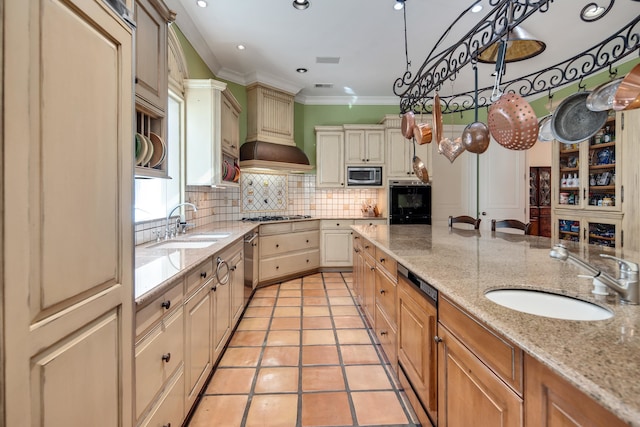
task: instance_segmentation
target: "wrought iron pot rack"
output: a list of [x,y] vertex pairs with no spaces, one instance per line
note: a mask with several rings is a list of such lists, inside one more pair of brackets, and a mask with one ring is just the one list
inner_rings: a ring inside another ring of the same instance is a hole
[[[394,84],[394,93],[400,97],[400,114],[410,111],[432,113],[434,93],[448,80],[454,80],[462,68],[471,63],[476,68],[477,56],[493,44],[504,38],[508,31],[518,25],[536,12],[547,13],[553,0],[489,0],[493,10],[456,43],[448,48],[436,54],[432,51],[414,76],[408,69]],[[562,62],[532,73],[502,83],[503,92],[512,91],[524,97],[545,92],[551,93],[552,89],[580,80],[580,88],[585,77],[608,68],[610,75],[616,74],[612,69],[613,64],[636,51],[640,51],[640,16],[636,16],[629,23],[606,39],[594,46]],[[452,113],[465,111],[487,106],[491,103],[491,94],[493,87],[478,88],[476,83],[476,90],[440,97],[443,113]],[[616,0],[610,0],[607,13]],[[457,20],[446,30],[445,34],[454,26]]]

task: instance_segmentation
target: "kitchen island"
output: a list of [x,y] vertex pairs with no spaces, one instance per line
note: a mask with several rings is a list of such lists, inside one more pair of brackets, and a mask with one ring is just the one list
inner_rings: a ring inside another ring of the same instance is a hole
[[[630,425],[640,426],[640,340],[637,334],[640,323],[640,306],[623,305],[617,302],[617,298],[596,296],[590,292],[594,288],[590,279],[577,277],[587,273],[569,263],[554,260],[549,257],[552,240],[542,237],[448,229],[444,227],[402,225],[378,226],[353,226],[354,231],[385,252],[438,290],[440,299],[445,298],[476,318],[478,322],[502,335],[539,362]],[[610,309],[615,314],[611,319],[596,321],[575,321],[554,319],[522,313],[497,305],[485,297],[486,290],[504,287],[529,288],[550,291],[598,303]],[[601,249],[591,245],[586,253],[578,253],[578,247],[569,244],[569,250],[615,276],[616,264],[598,257]],[[639,253],[623,253],[616,255],[634,262],[640,262]]]

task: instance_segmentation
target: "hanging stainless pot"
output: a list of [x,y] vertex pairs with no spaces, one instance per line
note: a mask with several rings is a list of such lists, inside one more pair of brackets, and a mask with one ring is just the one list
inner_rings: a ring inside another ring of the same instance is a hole
[[604,83],[596,87],[586,98],[586,105],[589,110],[598,112],[599,111],[605,111],[614,108],[615,94],[623,80],[623,78],[619,78]]
[[484,153],[488,148],[490,141],[490,133],[487,125],[481,122],[475,122],[466,126],[462,134],[461,140],[466,150],[472,153],[479,154]]
[[551,123],[551,128],[556,139],[561,142],[567,144],[578,143],[587,140],[597,133],[604,125],[608,116],[608,111],[602,111],[596,112],[588,109],[586,103],[586,99],[591,92],[587,91],[573,94],[564,99],[554,112]]
[[554,140],[554,135],[551,128],[551,121],[554,114],[549,114],[540,119],[538,124],[539,126],[538,141],[548,142]]

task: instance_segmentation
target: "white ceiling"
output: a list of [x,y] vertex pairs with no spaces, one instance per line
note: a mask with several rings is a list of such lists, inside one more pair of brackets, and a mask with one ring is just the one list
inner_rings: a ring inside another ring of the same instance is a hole
[[[176,23],[217,77],[243,85],[258,81],[268,84],[297,95],[297,101],[308,104],[398,104],[398,97],[393,94],[393,83],[406,70],[403,12],[393,10],[394,0],[311,0],[311,6],[303,11],[293,9],[292,0],[208,0],[208,8],[199,8],[194,0],[166,0],[167,5],[177,12]],[[536,12],[524,22],[524,28],[547,44],[546,50],[535,58],[507,65],[504,81],[553,65],[595,45],[621,28],[640,13],[640,0],[618,0],[608,14],[598,21],[588,24],[579,19],[579,13],[591,0],[554,0],[546,13]],[[452,22],[474,0],[406,0],[409,71],[417,72],[438,39]],[[485,10],[477,14],[466,14],[443,41],[441,48],[449,47],[490,11],[489,0],[481,0]],[[440,93],[445,95],[473,90],[473,76],[471,67],[467,65],[453,83],[445,84]],[[493,85],[493,64],[479,64],[480,87]],[[339,64],[316,63],[316,57],[340,57]],[[615,0],[594,0],[604,7]],[[295,72],[298,67],[308,68],[306,75]],[[333,84],[332,88],[316,88],[315,84]],[[241,51],[236,48],[239,43],[245,45],[247,50]]]

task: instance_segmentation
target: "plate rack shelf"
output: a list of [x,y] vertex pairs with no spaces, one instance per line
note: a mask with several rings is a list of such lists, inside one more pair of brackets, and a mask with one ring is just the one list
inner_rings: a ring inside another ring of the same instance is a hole
[[[159,115],[151,113],[143,109],[139,106],[136,106],[136,117],[135,126],[136,132],[149,138],[151,133],[155,134],[166,141],[164,127],[165,118]],[[150,163],[143,164],[144,160],[140,158],[135,139],[134,141],[134,148],[137,152],[134,154],[135,172],[136,178],[168,178],[168,160],[166,152],[162,161],[154,166]],[[167,150],[165,142],[165,151]]]

